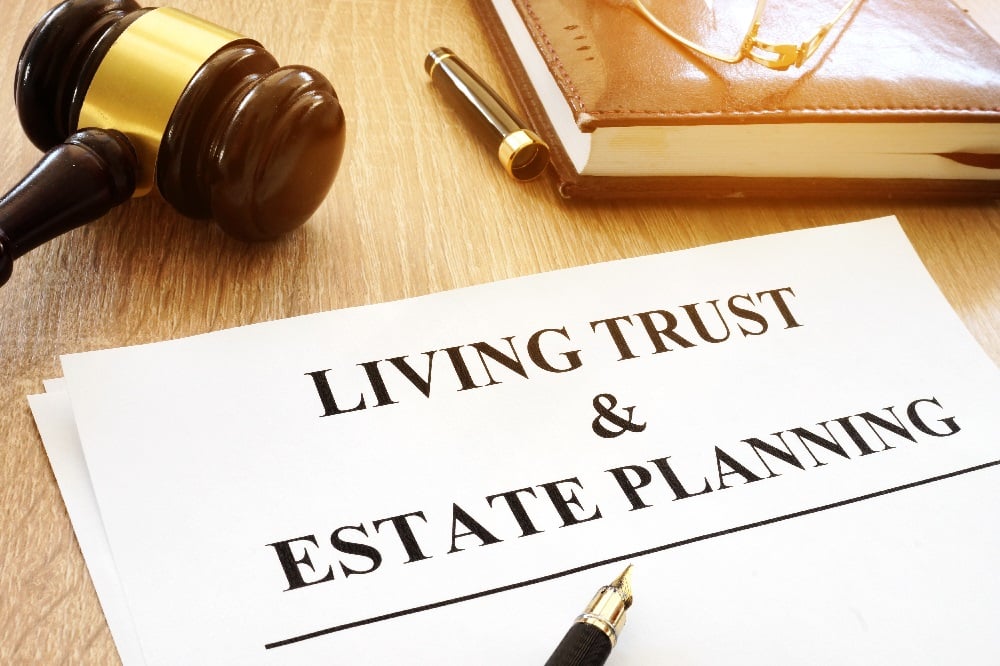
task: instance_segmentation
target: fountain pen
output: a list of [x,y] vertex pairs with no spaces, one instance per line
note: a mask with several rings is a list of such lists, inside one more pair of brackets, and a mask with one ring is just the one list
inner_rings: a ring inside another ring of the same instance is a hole
[[631,605],[633,600],[630,579],[632,567],[631,564],[611,583],[600,588],[582,613],[574,621],[560,643],[546,662],[545,666],[599,666],[605,663],[625,623],[625,612]]

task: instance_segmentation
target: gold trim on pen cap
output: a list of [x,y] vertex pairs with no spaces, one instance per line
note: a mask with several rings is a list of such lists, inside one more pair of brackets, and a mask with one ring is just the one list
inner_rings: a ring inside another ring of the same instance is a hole
[[505,136],[498,149],[498,157],[505,170],[516,179],[525,181],[536,178],[543,172],[549,161],[549,150],[547,144],[543,141],[531,130],[521,129]]
[[156,8],[145,13],[128,26],[109,48],[101,62],[85,95],[77,125],[78,129],[93,127],[119,130],[131,140],[140,161],[135,196],[143,196],[151,191],[155,183],[155,166],[160,144],[175,106],[185,88],[203,64],[225,45],[245,37],[188,14],[171,8]]
[[429,77],[433,78],[435,70],[440,63],[444,60],[455,56],[455,54],[449,49],[445,47],[439,47],[430,51],[425,58],[425,70]]

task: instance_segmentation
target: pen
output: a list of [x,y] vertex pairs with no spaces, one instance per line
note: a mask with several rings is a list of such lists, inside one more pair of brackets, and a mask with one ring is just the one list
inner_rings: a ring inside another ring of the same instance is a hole
[[599,589],[584,611],[575,620],[555,650],[546,662],[545,666],[599,666],[605,663],[625,623],[625,612],[631,605],[633,600],[630,580],[632,565],[630,564],[612,583]]
[[549,161],[549,148],[473,70],[448,48],[438,47],[429,52],[425,59],[425,69],[434,85],[447,95],[451,101],[468,114],[481,134],[491,147],[496,144],[498,158],[508,174],[519,180],[529,180],[541,175]]

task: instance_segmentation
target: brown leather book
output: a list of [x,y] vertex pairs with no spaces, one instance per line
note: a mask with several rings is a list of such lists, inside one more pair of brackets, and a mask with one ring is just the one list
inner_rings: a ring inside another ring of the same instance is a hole
[[[472,0],[530,121],[550,147],[563,196],[878,196],[961,196],[1000,197],[1000,46],[950,0],[857,0],[834,25],[813,55],[800,66],[778,72],[747,59],[734,64],[720,62],[689,49],[661,33],[626,0]],[[773,0],[764,6],[758,37],[771,42],[807,40],[842,9],[844,0]],[[730,0],[646,0],[645,6],[674,30],[707,47],[737,4]]]

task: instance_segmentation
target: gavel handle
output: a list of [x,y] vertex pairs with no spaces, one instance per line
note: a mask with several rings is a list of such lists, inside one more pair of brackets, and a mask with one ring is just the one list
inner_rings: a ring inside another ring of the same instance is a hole
[[135,190],[138,162],[132,145],[124,135],[114,130],[86,129],[72,135],[63,143],[49,150],[29,174],[0,200],[0,285],[4,285],[12,274],[13,260],[59,235],[96,219],[130,198]]

